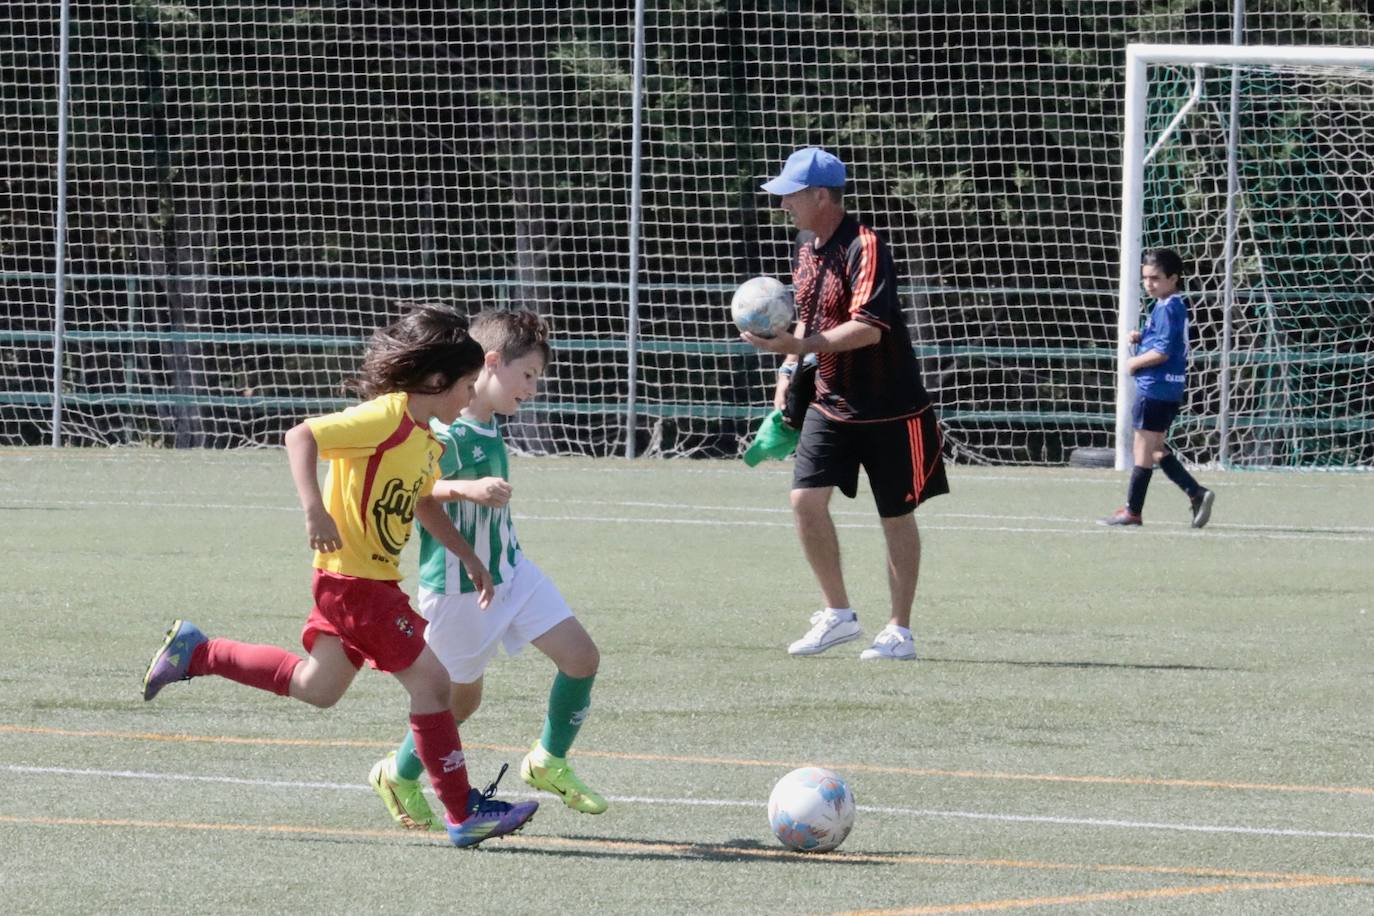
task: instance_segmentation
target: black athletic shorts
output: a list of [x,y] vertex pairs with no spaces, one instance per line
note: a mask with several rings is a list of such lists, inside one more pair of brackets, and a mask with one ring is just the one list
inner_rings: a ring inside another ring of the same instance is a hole
[[942,437],[933,405],[916,416],[903,419],[868,422],[842,422],[831,419],[814,407],[807,412],[795,454],[793,490],[837,486],[848,498],[856,497],[859,467],[865,469],[880,517],[898,517],[911,512],[926,499],[950,492],[942,456]]
[[1133,427],[1138,430],[1167,433],[1180,411],[1181,406],[1180,402],[1163,401],[1138,394],[1133,405]]

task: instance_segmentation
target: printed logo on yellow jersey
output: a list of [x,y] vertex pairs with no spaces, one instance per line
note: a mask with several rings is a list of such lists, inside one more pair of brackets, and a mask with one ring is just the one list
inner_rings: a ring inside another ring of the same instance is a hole
[[408,540],[413,525],[415,505],[426,478],[421,476],[408,485],[398,478],[393,478],[382,484],[380,491],[371,508],[371,514],[377,537],[383,548],[392,556],[398,556]]

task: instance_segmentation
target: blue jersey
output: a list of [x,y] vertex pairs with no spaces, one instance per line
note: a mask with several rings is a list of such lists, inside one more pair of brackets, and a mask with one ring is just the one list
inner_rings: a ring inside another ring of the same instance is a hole
[[1185,391],[1188,348],[1188,318],[1187,303],[1181,294],[1176,293],[1162,301],[1156,301],[1150,312],[1137,351],[1140,355],[1151,350],[1163,353],[1167,359],[1162,363],[1135,372],[1138,393],[1155,400],[1181,402]]

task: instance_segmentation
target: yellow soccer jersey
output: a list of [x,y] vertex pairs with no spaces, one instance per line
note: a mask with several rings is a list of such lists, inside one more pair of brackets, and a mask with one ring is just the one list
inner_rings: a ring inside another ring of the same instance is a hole
[[425,424],[417,424],[407,412],[408,395],[397,391],[336,413],[306,421],[317,443],[320,457],[331,463],[324,492],[325,506],[337,524],[344,545],[340,551],[315,554],[314,567],[343,575],[378,580],[400,580],[399,556],[412,531],[416,500],[432,492],[442,449]]

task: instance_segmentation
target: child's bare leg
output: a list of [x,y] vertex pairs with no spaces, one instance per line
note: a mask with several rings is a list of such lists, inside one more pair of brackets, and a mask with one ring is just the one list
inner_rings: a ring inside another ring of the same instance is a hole
[[290,696],[320,708],[330,708],[346,693],[358,671],[345,653],[341,640],[337,637],[321,634],[316,637],[309,657],[295,668],[290,679]]
[[533,645],[551,659],[561,672],[573,678],[587,678],[596,674],[599,666],[599,651],[588,633],[575,618],[567,618],[533,641]]
[[1161,432],[1145,430],[1136,430],[1133,443],[1133,456],[1134,464],[1139,467],[1152,469],[1163,449],[1165,433]]
[[460,724],[471,718],[480,706],[482,696],[483,678],[478,678],[475,682],[461,684],[457,683],[451,684],[449,707],[456,721]]

